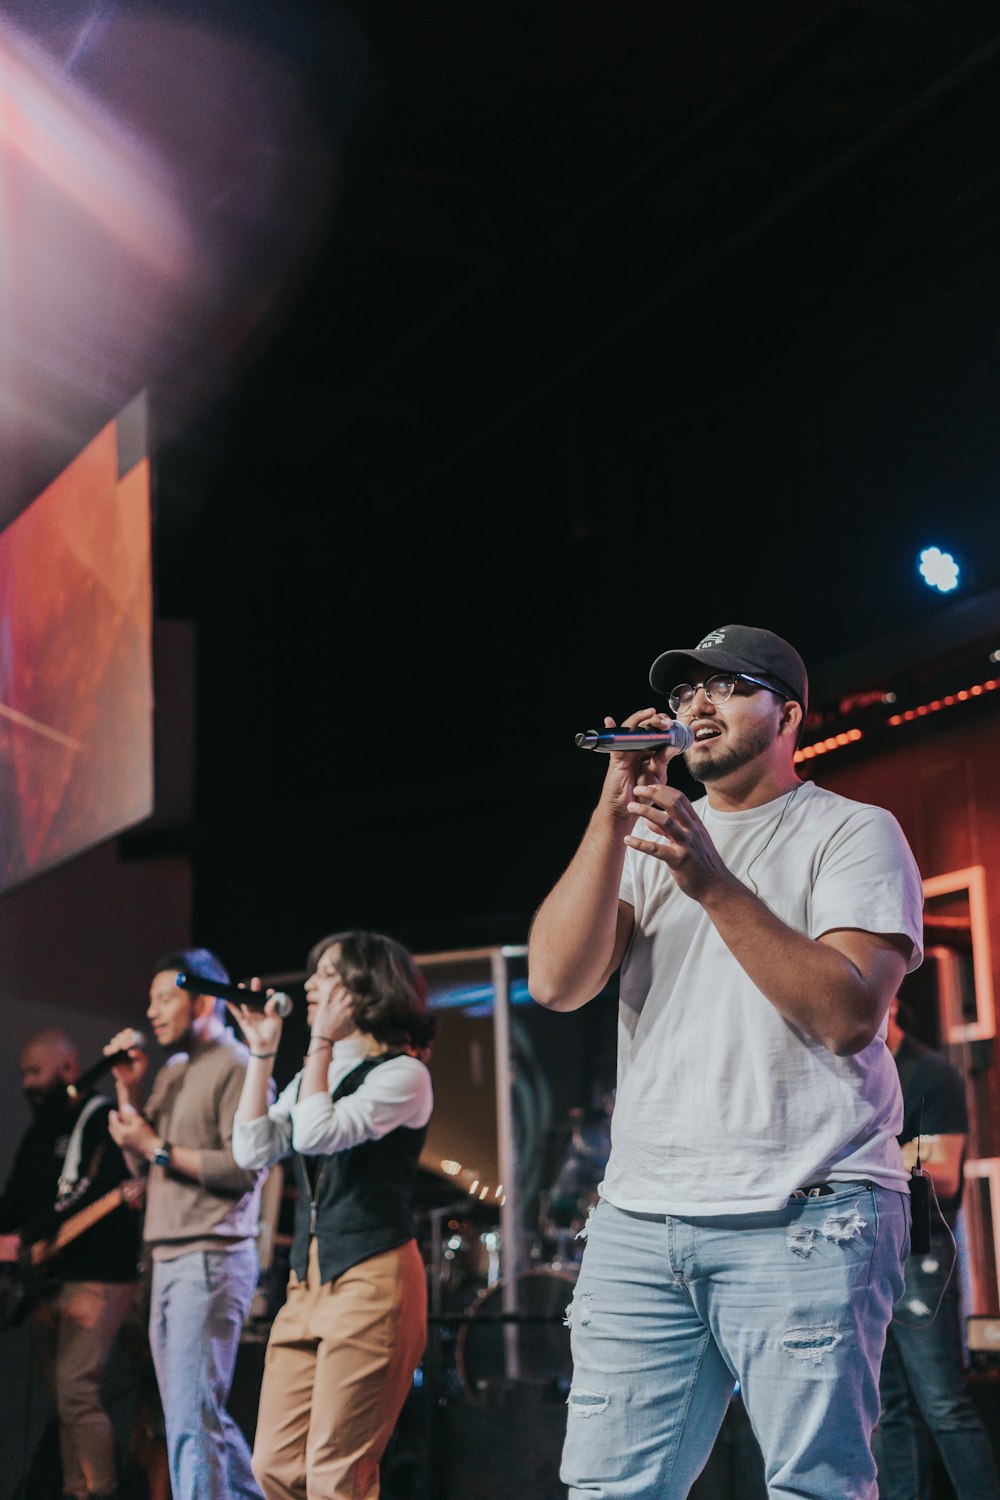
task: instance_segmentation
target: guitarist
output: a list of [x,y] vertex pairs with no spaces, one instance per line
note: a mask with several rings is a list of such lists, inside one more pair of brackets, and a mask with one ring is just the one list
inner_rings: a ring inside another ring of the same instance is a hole
[[[112,1208],[86,1231],[72,1238],[50,1264],[55,1276],[31,1310],[33,1340],[40,1371],[58,1413],[64,1494],[74,1500],[91,1500],[117,1494],[114,1433],[101,1399],[101,1380],[119,1329],[131,1304],[138,1275],[141,1217],[125,1205]],[[76,1048],[68,1034],[48,1027],[28,1038],[20,1058],[22,1088],[34,1116],[18,1147],[7,1184],[0,1199],[0,1262],[30,1264],[32,1246],[51,1241],[80,1213],[130,1178],[125,1159],[108,1132],[109,1101],[85,1089],[74,1099],[68,1089],[80,1075]]]

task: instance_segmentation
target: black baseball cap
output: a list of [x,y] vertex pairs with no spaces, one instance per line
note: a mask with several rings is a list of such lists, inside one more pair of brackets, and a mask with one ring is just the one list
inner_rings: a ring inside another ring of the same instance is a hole
[[765,629],[733,624],[709,632],[694,648],[670,650],[657,657],[650,670],[650,683],[657,692],[668,695],[675,686],[689,678],[692,665],[708,669],[710,673],[746,673],[763,679],[801,705],[804,715],[807,709],[808,679],[805,666],[797,651],[784,639]]

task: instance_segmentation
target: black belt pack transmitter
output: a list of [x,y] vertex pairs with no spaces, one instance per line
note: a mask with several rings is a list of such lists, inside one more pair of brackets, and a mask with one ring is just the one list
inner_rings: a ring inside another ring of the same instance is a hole
[[910,1175],[910,1207],[911,1219],[910,1254],[926,1254],[930,1248],[931,1206],[930,1179],[926,1171],[918,1166],[912,1169]]

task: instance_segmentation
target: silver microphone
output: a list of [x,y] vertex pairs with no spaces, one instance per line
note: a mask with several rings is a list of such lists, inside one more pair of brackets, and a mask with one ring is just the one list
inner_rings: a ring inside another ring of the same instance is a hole
[[685,750],[693,740],[691,729],[676,720],[665,730],[652,731],[644,728],[629,729],[615,728],[588,731],[575,735],[575,742],[577,747],[600,752],[653,752],[664,749]]

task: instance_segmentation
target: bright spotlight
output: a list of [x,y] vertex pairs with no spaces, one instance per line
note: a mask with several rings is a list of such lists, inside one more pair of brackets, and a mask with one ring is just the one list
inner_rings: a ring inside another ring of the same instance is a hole
[[952,556],[936,547],[931,547],[923,550],[920,555],[919,571],[927,584],[943,593],[949,592],[957,587],[959,576],[959,567]]

